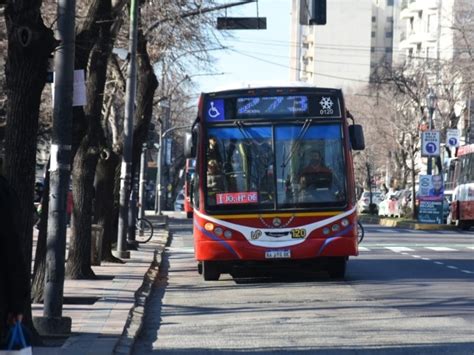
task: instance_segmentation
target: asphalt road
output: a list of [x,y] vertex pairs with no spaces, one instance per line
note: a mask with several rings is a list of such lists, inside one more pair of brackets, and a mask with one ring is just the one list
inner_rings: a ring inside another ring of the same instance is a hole
[[275,352],[321,354],[474,354],[474,233],[439,231],[428,232],[388,228],[379,226],[366,226],[366,235],[359,256],[349,260],[347,275],[345,281],[332,281],[323,273],[293,273],[266,278],[250,278],[235,280],[224,274],[218,282],[205,282],[197,272],[193,252],[190,220],[178,220],[172,222],[173,240],[166,253],[162,268],[146,310],[144,327],[135,347],[134,354],[188,354],[205,353],[228,354],[250,352],[262,354]]

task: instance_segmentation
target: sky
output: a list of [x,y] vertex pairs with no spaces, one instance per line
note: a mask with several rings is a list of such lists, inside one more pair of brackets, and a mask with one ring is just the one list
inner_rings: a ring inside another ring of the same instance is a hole
[[[289,80],[289,53],[291,0],[258,0],[258,11],[259,17],[267,17],[267,30],[234,30],[230,31],[233,37],[222,40],[223,45],[230,48],[229,50],[216,51],[212,53],[216,59],[212,72],[225,74],[221,75],[213,75],[197,76],[192,79],[199,84],[198,90],[203,92],[212,91],[222,85],[259,80]],[[257,17],[257,6],[255,2],[226,10],[228,17]],[[222,3],[236,2],[228,0]]]

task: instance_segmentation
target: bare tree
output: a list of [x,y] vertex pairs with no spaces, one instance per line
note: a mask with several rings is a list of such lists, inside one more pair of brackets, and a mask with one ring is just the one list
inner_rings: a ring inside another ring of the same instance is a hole
[[[7,101],[6,113],[7,123],[5,138],[5,172],[7,178],[19,196],[20,207],[17,212],[23,222],[21,226],[21,236],[25,260],[19,261],[30,265],[32,257],[32,239],[33,217],[32,210],[34,194],[36,147],[39,111],[41,96],[46,80],[48,60],[58,43],[54,38],[53,31],[45,26],[40,11],[42,0],[34,1],[7,1],[5,11],[8,45],[7,59],[5,69]],[[31,326],[31,303],[25,299],[25,311],[27,319]],[[31,280],[24,280],[29,286]]]

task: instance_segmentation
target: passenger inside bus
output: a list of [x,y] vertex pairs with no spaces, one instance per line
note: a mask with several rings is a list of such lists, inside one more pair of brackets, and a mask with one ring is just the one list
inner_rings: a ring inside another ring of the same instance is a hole
[[212,159],[208,161],[207,178],[207,186],[209,195],[214,195],[218,192],[222,192],[224,189],[224,178],[221,170],[218,163],[216,159]]

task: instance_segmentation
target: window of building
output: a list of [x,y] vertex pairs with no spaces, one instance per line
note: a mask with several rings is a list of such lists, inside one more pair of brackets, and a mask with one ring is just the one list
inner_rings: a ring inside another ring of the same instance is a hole
[[388,30],[385,34],[385,37],[388,38],[392,38],[393,36],[393,32],[389,31]]
[[372,16],[372,22],[376,22],[376,17],[374,16]]
[[435,33],[437,25],[437,18],[435,14],[431,14],[427,16],[427,32],[430,33]]
[[389,23],[392,23],[393,21],[393,16],[387,16],[386,20],[388,24]]
[[387,6],[393,6],[394,4],[394,0],[387,0]]
[[376,32],[374,31],[371,32],[371,36],[373,39],[376,35]]
[[392,53],[392,47],[386,47],[385,49],[385,53]]

